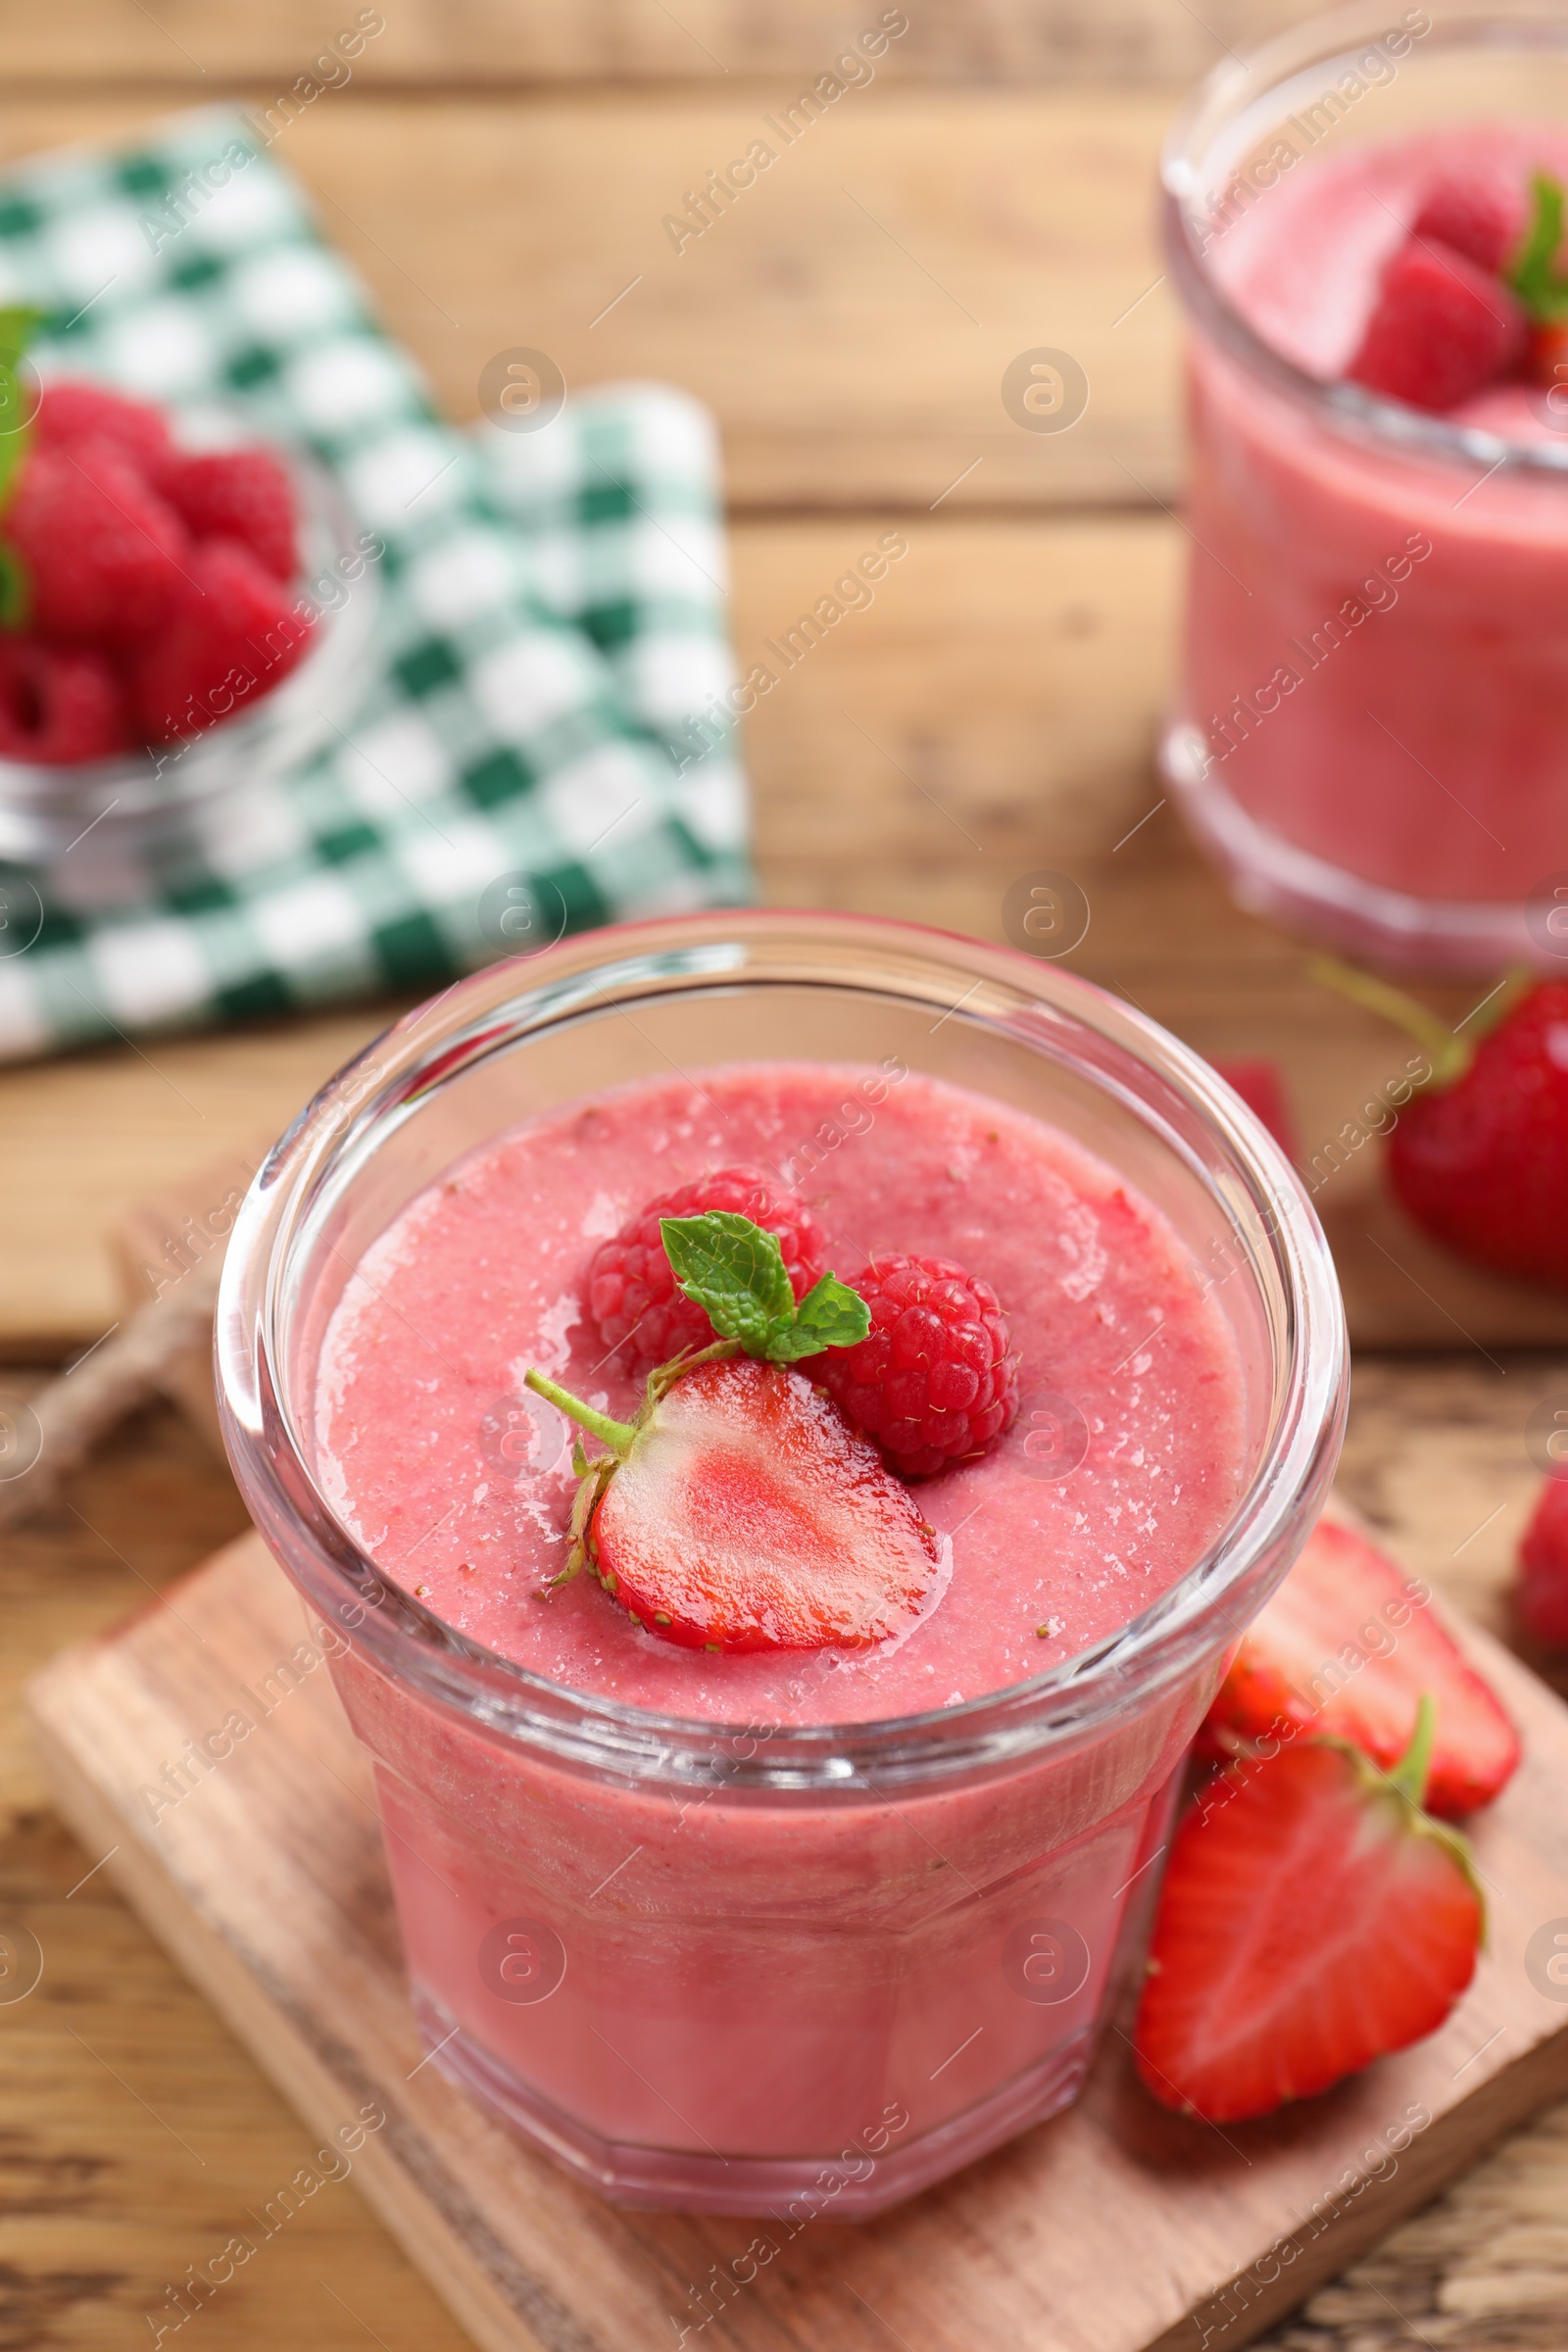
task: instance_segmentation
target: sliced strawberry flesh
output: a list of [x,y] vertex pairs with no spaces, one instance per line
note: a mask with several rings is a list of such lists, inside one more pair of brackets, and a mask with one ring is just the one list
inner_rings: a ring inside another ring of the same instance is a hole
[[1249,1630],[1220,1687],[1204,1729],[1218,1747],[1278,1738],[1283,1725],[1347,1738],[1387,1770],[1408,1746],[1423,1690],[1436,1700],[1437,1734],[1425,1805],[1440,1818],[1460,1818],[1494,1799],[1515,1770],[1520,1756],[1518,1735],[1490,1688],[1468,1663],[1431,1608],[1425,1592],[1357,1533],[1322,1520],[1288,1578]]
[[1471,1979],[1482,1929],[1482,1906],[1466,1868],[1448,1842],[1339,1743],[1309,1740],[1267,1761],[1235,1765],[1189,1810],[1172,1846],[1134,2037],[1139,2073],[1157,2099],[1222,2125],[1268,2113],[1286,2101],[1317,2093],[1387,2052],[1406,2046],[1439,2028]]
[[908,1626],[931,1592],[937,1574],[938,1546],[907,1492],[884,1469],[877,1451],[798,1370],[741,1357],[699,1366],[675,1383],[611,1481],[592,1520],[599,1572],[618,1603],[667,1641],[724,1650],[866,1645]]

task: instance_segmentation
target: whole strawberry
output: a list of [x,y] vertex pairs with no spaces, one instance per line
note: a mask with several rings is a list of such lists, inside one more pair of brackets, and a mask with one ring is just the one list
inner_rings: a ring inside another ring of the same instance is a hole
[[1393,1190],[1414,1221],[1456,1252],[1502,1273],[1568,1285],[1568,1222],[1561,1205],[1568,1195],[1568,981],[1536,981],[1517,974],[1493,994],[1457,1032],[1398,989],[1326,957],[1313,967],[1319,981],[1402,1027],[1424,1047],[1430,1070],[1401,1111],[1389,1139],[1386,1163]]
[[1519,1579],[1514,1592],[1515,1611],[1525,1632],[1544,1646],[1568,1649],[1568,1480],[1549,1478],[1544,1482],[1519,1549]]
[[865,1646],[912,1624],[937,1580],[940,1547],[912,1499],[815,1384],[793,1367],[828,1343],[864,1334],[866,1307],[829,1273],[798,1300],[777,1238],[736,1211],[709,1211],[662,1223],[663,1248],[683,1290],[721,1337],[651,1373],[644,1405],[633,1423],[617,1422],[531,1369],[525,1383],[597,1439],[607,1450],[590,1460],[578,1441],[573,1459],[581,1480],[571,1512],[568,1558],[552,1592],[589,1566],[605,1591],[643,1629],[673,1643],[715,1651]]
[[1219,2125],[1265,2115],[1288,2101],[1321,2092],[1384,2053],[1403,2048],[1441,2026],[1471,1980],[1485,1921],[1465,1841],[1420,1810],[1435,1719],[1431,1700],[1423,1698],[1409,1749],[1388,1775],[1346,1741],[1307,1739],[1271,1756],[1231,1766],[1202,1789],[1178,1828],[1160,1896],[1133,2037],[1138,2071],[1160,2102]]
[[808,1368],[855,1423],[875,1439],[894,1467],[905,1477],[930,1476],[955,1460],[979,1454],[1013,1423],[1018,1409],[1017,1365],[1006,1321],[995,1292],[955,1262],[885,1252],[872,1259],[852,1285],[869,1310],[869,1334],[858,1344],[814,1358]]
[[756,1168],[734,1165],[694,1181],[653,1200],[596,1251],[588,1272],[587,1304],[606,1350],[616,1351],[621,1368],[635,1374],[711,1342],[716,1335],[706,1310],[679,1286],[665,1250],[662,1226],[714,1210],[743,1215],[777,1239],[795,1298],[801,1299],[822,1276],[825,1262],[822,1237],[808,1210]]
[[1568,982],[1550,979],[1513,996],[1496,1024],[1459,1054],[1406,1106],[1389,1141],[1388,1163],[1394,1191],[1415,1222],[1459,1253],[1505,1274],[1568,1285]]

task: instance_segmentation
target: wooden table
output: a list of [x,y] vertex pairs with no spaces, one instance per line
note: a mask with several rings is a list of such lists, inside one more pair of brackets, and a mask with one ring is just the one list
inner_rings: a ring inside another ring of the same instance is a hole
[[[896,912],[997,938],[1007,885],[1041,866],[1068,870],[1090,897],[1092,924],[1073,961],[1212,1054],[1274,1053],[1285,1066],[1307,1161],[1400,1059],[1391,1033],[1312,986],[1303,945],[1233,909],[1163,806],[1149,755],[1168,677],[1182,561],[1174,321],[1151,229],[1152,159],[1178,85],[1297,8],[1177,0],[911,5],[909,28],[730,216],[677,256],[660,220],[882,12],[732,0],[581,0],[570,10],[535,0],[392,0],[346,84],[312,99],[278,144],[457,417],[472,416],[482,362],[519,342],[550,351],[574,385],[634,373],[671,376],[710,400],[723,422],[734,522],[735,632],[743,662],[892,523],[910,555],[759,710],[748,735],[762,882],[771,900]],[[35,1763],[10,1710],[0,1735],[0,1919],[27,1924],[48,1954],[38,1992],[0,2014],[0,2344],[98,2347],[139,2339],[147,2310],[310,2153],[299,2126],[50,1816]],[[1369,1147],[1321,1188],[1360,1348],[1346,1483],[1416,1569],[1506,1633],[1501,1592],[1534,1483],[1522,1437],[1532,1405],[1568,1386],[1568,1309],[1457,1268],[1393,1217]],[[224,1150],[268,1137],[385,1012],[365,1008],[220,1039],[154,1041],[0,1077],[0,1387],[22,1390],[121,1313],[102,1233],[124,1203]],[[0,153],[122,132],[171,108],[225,96],[272,107],[355,12],[303,0],[73,0],[51,11],[1,0]],[[1348,2352],[1414,2341],[1506,2349],[1557,2342],[1568,2295],[1568,2111],[1518,2136],[1272,2341]],[[233,1488],[191,1431],[167,1411],[131,1426],[4,1555],[8,1687],[57,1648],[146,1599],[243,1524]],[[455,2348],[460,2333],[347,2185],[313,2203],[201,2320],[210,2344]],[[1090,375],[1090,410],[1070,434],[1035,437],[1010,424],[999,395],[1007,361],[1042,343],[1073,351]],[[1484,988],[1429,993],[1457,1019]]]

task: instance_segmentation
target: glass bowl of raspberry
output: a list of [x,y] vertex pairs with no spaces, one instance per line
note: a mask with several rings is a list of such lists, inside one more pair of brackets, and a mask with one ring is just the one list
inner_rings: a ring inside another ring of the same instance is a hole
[[362,531],[330,477],[307,456],[258,441],[247,422],[218,406],[168,412],[81,379],[46,383],[20,434],[0,490],[0,859],[46,869],[77,904],[125,894],[236,821],[244,793],[306,762],[329,738],[363,688],[375,608],[377,538]]

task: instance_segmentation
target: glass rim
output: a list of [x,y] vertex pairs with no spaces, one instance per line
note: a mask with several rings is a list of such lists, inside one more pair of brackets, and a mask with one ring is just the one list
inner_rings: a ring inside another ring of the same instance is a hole
[[[475,1731],[590,1774],[864,1799],[876,1784],[941,1781],[1090,1732],[1136,1694],[1154,1694],[1213,1648],[1217,1604],[1239,1596],[1250,1614],[1287,1570],[1332,1477],[1343,1434],[1348,1374],[1343,1303],[1325,1238],[1301,1182],[1260,1121],[1210,1066],[1145,1014],[1083,978],[1019,952],[885,917],[749,909],[662,917],[575,935],[526,957],[488,966],[395,1021],[323,1086],[262,1163],[236,1218],[222,1272],[214,1342],[220,1406],[231,1466],[258,1528],[319,1615],[380,1674],[466,1717]],[[466,1636],[386,1577],[336,1517],[314,1477],[278,1366],[293,1250],[331,1180],[350,1186],[377,1144],[434,1092],[493,1054],[629,1001],[745,986],[827,986],[927,1006],[1055,1058],[1138,1116],[1217,1203],[1247,1251],[1271,1262],[1283,1308],[1285,1362],[1276,1333],[1271,1419],[1256,1473],[1212,1543],[1176,1582],[1116,1632],[1032,1678],[953,1705],[846,1723],[766,1725],[671,1716],[556,1684]],[[1159,1108],[1160,1097],[1218,1153],[1223,1188]],[[1103,1066],[1071,1051],[1090,1042]]]
[[[1223,60],[1188,94],[1169,126],[1160,154],[1161,239],[1175,289],[1189,318],[1233,359],[1277,391],[1311,411],[1319,422],[1351,444],[1468,471],[1479,466],[1487,474],[1568,482],[1568,433],[1557,443],[1527,444],[1406,407],[1348,381],[1330,382],[1312,375],[1267,343],[1222,291],[1205,262],[1200,227],[1216,190],[1201,194],[1204,163],[1216,136],[1265,106],[1270,93],[1311,65],[1348,61],[1402,25],[1389,24],[1389,0],[1350,0]],[[1568,63],[1568,6],[1557,0],[1463,0],[1459,6],[1427,6],[1408,12],[1429,18],[1428,31],[1412,38],[1446,34],[1454,45],[1501,48],[1513,34],[1520,49],[1559,47]],[[1245,146],[1226,158],[1223,177],[1229,181]]]

